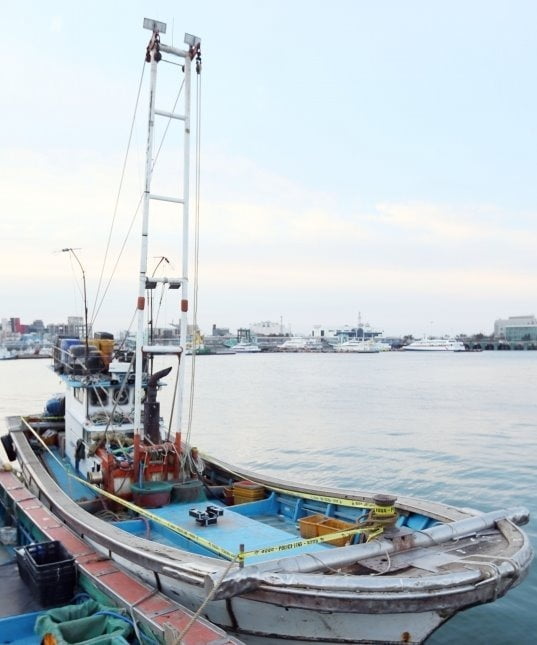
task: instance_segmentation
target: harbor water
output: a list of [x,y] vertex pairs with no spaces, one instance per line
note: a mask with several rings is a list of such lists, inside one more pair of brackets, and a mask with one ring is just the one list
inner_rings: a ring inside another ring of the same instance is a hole
[[[530,510],[533,519],[526,528],[537,550],[537,352],[490,352],[474,353],[419,353],[389,352],[378,354],[256,354],[196,357],[190,440],[201,450],[247,468],[299,481],[408,495],[486,511],[525,505]],[[535,562],[526,581],[497,602],[462,612],[429,638],[428,645],[460,643],[495,645],[536,643],[537,635],[537,566]],[[1,383],[0,412],[3,416],[41,411],[49,397],[63,388],[45,360],[0,361]],[[161,411],[166,419],[173,397],[173,379],[161,393]],[[187,386],[186,401],[191,397]]]

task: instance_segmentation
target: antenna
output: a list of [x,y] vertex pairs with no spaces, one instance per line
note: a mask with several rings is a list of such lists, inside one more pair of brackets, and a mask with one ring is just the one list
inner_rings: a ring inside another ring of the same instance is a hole
[[75,249],[69,247],[61,249],[61,252],[66,252],[71,253],[77,262],[82,272],[83,288],[84,311],[85,329],[85,363],[87,369],[89,352],[88,333],[88,317],[87,298],[86,283],[85,272],[83,267],[76,253],[75,254]]

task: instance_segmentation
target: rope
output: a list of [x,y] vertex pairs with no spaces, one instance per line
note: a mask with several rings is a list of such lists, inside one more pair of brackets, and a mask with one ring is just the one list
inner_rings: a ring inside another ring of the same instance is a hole
[[237,554],[234,559],[230,561],[217,583],[209,593],[198,609],[193,615],[181,633],[172,641],[172,645],[182,645],[183,639],[191,628],[194,623],[199,617],[207,605],[212,599],[220,586],[224,578],[238,558],[240,554]]
[[192,349],[191,372],[187,425],[187,429],[185,443],[189,446],[192,430],[192,426],[194,407],[196,363],[196,340],[199,286],[199,248],[200,204],[201,164],[201,80],[200,67],[197,65],[196,102],[195,129],[196,133],[195,144],[195,222],[194,245],[193,291]]
[[99,312],[110,287],[112,281],[130,235],[138,214],[143,198],[143,193],[141,193],[139,200],[124,238],[117,257],[108,280],[100,302],[95,312],[92,321],[92,325]]
[[[162,135],[161,140],[156,152],[151,170],[151,174],[153,172],[160,153],[166,137],[169,128],[172,121],[172,117],[169,117],[166,126]],[[185,83],[184,78],[179,89],[172,108],[169,112],[174,113]]]
[[[173,416],[175,408],[176,399],[177,391],[177,384],[179,377],[179,365],[176,370],[175,384],[174,385],[172,401],[170,408],[170,414],[169,419],[167,436],[166,441],[170,441],[171,436]],[[178,362],[180,360],[178,357]]]
[[[92,324],[93,324],[101,308],[107,294],[121,258],[125,249],[126,243],[129,238],[141,206],[144,192],[142,190],[138,202],[130,223],[109,277],[98,306],[94,307],[94,313],[92,313]],[[156,164],[171,122],[171,118],[169,118],[158,148],[154,158],[151,173],[153,172]],[[182,91],[184,84],[184,80],[183,80],[174,104],[174,106],[171,111],[174,111]]]

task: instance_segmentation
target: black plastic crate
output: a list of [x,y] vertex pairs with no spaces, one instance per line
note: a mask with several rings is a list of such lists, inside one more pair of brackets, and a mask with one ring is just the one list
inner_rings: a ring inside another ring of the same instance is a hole
[[25,554],[28,558],[28,563],[38,572],[45,572],[48,568],[67,567],[74,567],[74,557],[71,556],[59,541],[51,541],[28,545],[23,547]]
[[72,599],[76,582],[76,568],[73,559],[58,541],[41,543],[29,545],[15,551],[21,579],[29,586],[33,596],[45,607],[49,607],[67,602]]

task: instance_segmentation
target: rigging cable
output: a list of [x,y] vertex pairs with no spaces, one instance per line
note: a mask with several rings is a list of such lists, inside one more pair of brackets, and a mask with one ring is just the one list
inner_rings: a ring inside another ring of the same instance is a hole
[[144,62],[140,78],[131,125],[120,178],[114,209],[112,220],[109,230],[107,242],[96,293],[91,318],[91,324],[93,325],[98,312],[101,307],[97,308],[97,303],[102,285],[103,277],[109,253],[112,235],[117,215],[121,193],[125,176],[127,162],[131,145],[142,86],[145,70],[145,60]]
[[[159,145],[157,149],[151,170],[151,174],[154,169],[165,139],[169,128],[172,121],[172,117],[169,117],[165,128]],[[183,89],[185,81],[184,77],[180,87],[176,98],[172,108],[170,112],[173,114],[175,110]],[[166,60],[162,62],[167,62]]]
[[[91,324],[93,325],[96,318],[102,306],[124,251],[140,209],[144,194],[142,190],[135,210],[113,267],[98,305],[96,304],[93,310]],[[170,118],[163,134],[152,164],[151,173],[153,172],[155,167],[172,119]],[[184,84],[184,80],[180,87],[172,111],[173,112],[180,98]]]
[[195,142],[195,222],[194,245],[193,282],[193,293],[192,297],[193,303],[191,366],[191,374],[186,437],[186,444],[189,445],[191,435],[194,403],[196,358],[197,323],[198,303],[199,269],[199,234],[200,212],[200,191],[201,169],[200,159],[201,157],[201,56],[199,48],[196,59],[196,71],[197,75],[196,92],[196,102],[195,129],[196,133]]

